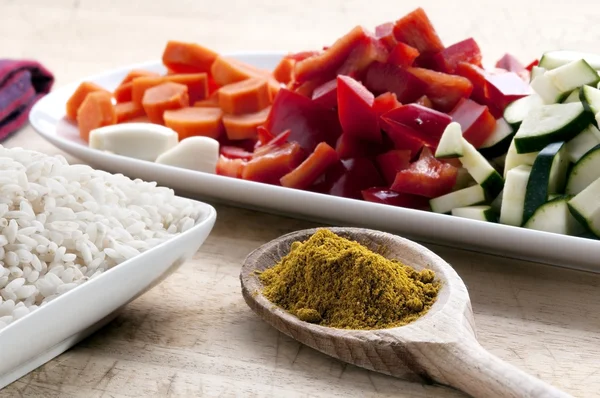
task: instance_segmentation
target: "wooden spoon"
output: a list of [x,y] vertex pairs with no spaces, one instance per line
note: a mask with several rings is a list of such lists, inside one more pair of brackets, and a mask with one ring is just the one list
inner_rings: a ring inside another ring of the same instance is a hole
[[372,330],[350,330],[325,327],[301,321],[296,317],[276,306],[261,294],[262,286],[256,272],[273,266],[288,253],[293,242],[307,240],[317,229],[304,230],[285,235],[258,248],[246,258],[240,274],[243,296],[249,307],[267,322],[283,333],[312,348],[351,364],[397,377],[425,382],[435,382],[453,387],[475,397],[568,397],[569,395],[503,361],[485,350],[476,340],[472,308],[467,290],[463,282],[451,266],[438,256],[423,246],[403,238],[383,232],[357,228],[328,228],[338,235],[355,240],[372,249],[382,245],[388,248],[387,257],[396,259],[417,269],[430,268],[436,273],[436,278],[442,285],[437,300],[427,314],[410,324],[395,328]]

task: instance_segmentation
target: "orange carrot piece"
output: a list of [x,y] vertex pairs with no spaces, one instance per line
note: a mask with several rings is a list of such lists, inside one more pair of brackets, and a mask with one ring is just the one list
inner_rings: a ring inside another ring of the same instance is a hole
[[87,142],[89,141],[89,135],[91,130],[116,123],[116,117],[115,108],[112,102],[112,97],[110,93],[106,91],[96,91],[88,94],[77,111],[77,115],[76,118],[79,129],[80,137]]
[[114,98],[115,98],[117,103],[120,103],[132,101],[132,88],[133,84],[131,81],[119,85],[115,90],[113,93]]
[[273,71],[273,76],[277,81],[285,84],[289,83],[292,79],[293,70],[295,62],[294,60],[290,58],[284,57],[276,67]]
[[269,114],[270,106],[260,111],[255,113],[240,115],[224,115],[222,120],[227,136],[231,140],[239,140],[256,138],[257,134],[257,127],[265,123]]
[[230,114],[241,114],[257,112],[268,106],[270,102],[270,95],[267,80],[260,78],[252,78],[224,86],[218,91],[219,105],[224,112]]
[[324,142],[320,142],[316,147],[314,151],[298,166],[280,179],[281,186],[299,189],[306,189],[318,179],[330,166],[339,161],[339,157],[335,149]]
[[180,140],[193,136],[205,136],[216,139],[220,136],[223,131],[223,126],[221,120],[223,116],[223,112],[217,108],[209,108],[187,107],[182,109],[164,111],[164,117],[165,125],[177,132]]
[[123,102],[115,104],[116,123],[121,123],[133,119],[140,117],[145,116],[145,112],[142,106],[140,106],[130,100],[129,102]]
[[76,122],[78,110],[81,105],[84,101],[88,94],[94,92],[105,92],[110,94],[107,90],[100,86],[94,83],[90,82],[82,82],[68,100],[66,104],[66,114],[67,118]]
[[187,86],[178,83],[170,82],[165,82],[161,84],[150,88],[145,91],[142,102],[144,111],[152,123],[164,124],[163,113],[168,110],[180,109],[189,106],[189,98],[187,92]]
[[229,84],[238,82],[255,76],[255,73],[250,69],[248,65],[239,61],[227,57],[219,56],[214,62],[211,67],[211,75],[217,85],[222,86]]
[[195,102],[193,105],[195,107],[219,107],[219,100],[218,91],[213,92],[208,98],[200,101]]
[[163,64],[170,70],[176,73],[190,73],[209,72],[213,63],[218,55],[216,52],[194,43],[190,43],[175,41],[169,41],[166,46],[162,58]]
[[142,101],[146,90],[164,83],[166,81],[164,77],[161,76],[157,77],[142,77],[134,78],[132,82],[132,101],[138,105],[142,105]]
[[161,75],[158,73],[146,70],[138,69],[132,69],[132,70],[128,72],[128,73],[121,82],[120,85],[121,85],[132,82],[134,78],[143,77],[158,77]]
[[186,85],[188,88],[189,102],[194,103],[198,101],[206,99],[208,96],[208,77],[206,73],[196,73],[194,74],[174,74],[165,76],[165,80]]

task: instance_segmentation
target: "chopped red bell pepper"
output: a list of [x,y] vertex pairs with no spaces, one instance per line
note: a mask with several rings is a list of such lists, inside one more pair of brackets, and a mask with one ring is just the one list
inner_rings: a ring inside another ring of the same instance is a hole
[[508,53],[506,53],[503,57],[498,60],[495,64],[496,68],[500,68],[508,71],[518,73],[526,69],[524,65],[514,56]]
[[284,131],[276,136],[270,139],[266,144],[259,146],[255,147],[252,158],[255,158],[261,156],[278,149],[289,141],[289,138],[291,134],[291,130],[288,129]]
[[286,58],[288,58],[293,60],[297,62],[302,61],[308,58],[316,56],[321,54],[321,52],[317,51],[303,51],[301,52],[293,53],[286,55]]
[[395,192],[383,187],[373,187],[362,191],[363,199],[366,201],[401,207],[423,210],[430,210],[429,199],[425,197],[416,195]]
[[345,159],[363,157],[372,157],[384,151],[394,143],[387,145],[384,143],[379,143],[371,141],[367,141],[348,134],[342,134],[338,139],[335,147],[336,151],[341,159]]
[[472,99],[482,104],[487,104],[486,71],[480,67],[466,62],[460,62],[457,66],[455,72],[456,74],[466,78],[472,83],[473,88],[471,98]]
[[268,130],[263,126],[258,126],[257,129],[257,138],[258,136],[257,146],[259,146],[266,145],[269,141],[273,139],[274,137],[269,130]]
[[507,72],[503,73],[486,73],[487,91],[488,97],[492,104],[501,110],[505,109],[507,105],[516,100],[532,94],[533,92],[529,84],[524,81],[520,76],[513,72]]
[[358,43],[348,56],[345,61],[337,71],[335,75],[343,75],[350,76],[361,81],[365,72],[369,65],[374,62],[386,62],[389,54],[387,48],[374,37],[369,37],[359,43]]
[[425,84],[425,93],[437,109],[443,112],[447,112],[454,108],[461,98],[469,98],[473,90],[473,85],[468,79],[461,76],[452,75],[421,68],[414,68],[414,67],[406,69]]
[[242,178],[242,173],[247,163],[244,159],[230,159],[220,154],[216,167],[216,174],[229,177],[236,178]]
[[357,199],[362,199],[362,195],[361,191],[374,186],[383,186],[384,182],[373,162],[367,158],[356,158],[341,161],[341,166],[335,166],[330,169],[326,175],[324,186],[319,189],[331,195]]
[[452,123],[452,118],[447,114],[416,104],[407,104],[387,112],[381,117],[387,121],[393,121],[408,127],[408,132],[416,137],[432,148],[436,148],[443,133],[448,124]]
[[361,43],[370,40],[367,33],[362,27],[358,26],[339,39],[331,46],[321,53],[296,62],[294,69],[294,76],[297,81],[301,83],[318,78],[326,81],[335,78],[336,71],[341,67],[354,49]]
[[400,67],[408,67],[413,66],[414,61],[420,54],[418,50],[404,43],[398,43],[392,50],[389,55],[388,59],[388,63],[394,64]]
[[434,198],[451,192],[456,182],[458,173],[458,169],[450,164],[442,162],[435,158],[429,149],[425,147],[421,153],[419,159],[408,168],[397,173],[395,180],[390,189],[397,192],[423,196],[429,198]]
[[380,116],[389,111],[398,107],[402,105],[397,99],[396,94],[388,92],[375,97],[373,105],[373,109],[377,116]]
[[408,127],[395,121],[382,118],[380,118],[381,127],[385,131],[386,135],[392,142],[395,149],[408,150],[411,152],[411,159],[415,157],[424,146],[424,142],[416,137],[415,133]]
[[323,142],[327,142],[330,146],[334,146],[338,137],[341,133],[341,129],[336,111],[324,108],[315,103],[310,99],[286,89],[281,89],[278,93],[275,98],[265,126],[272,134],[279,134],[286,130],[290,129],[291,133],[289,137],[289,142],[298,142],[303,149],[308,153],[312,152],[318,143]]
[[376,26],[375,30],[375,36],[380,42],[386,46],[388,50],[392,50],[397,43],[393,33],[394,23],[390,22]]
[[374,95],[359,82],[347,76],[337,76],[337,98],[339,119],[344,133],[350,135],[370,141],[381,142],[382,138],[380,130],[377,116],[373,110]]
[[297,142],[291,142],[280,146],[280,147],[261,156],[255,157],[247,163],[243,169],[241,177],[244,179],[264,183],[278,185],[280,184],[280,179],[299,165],[305,159],[305,153]]
[[252,158],[253,154],[252,152],[249,152],[239,147],[235,146],[222,146],[220,149],[220,154],[230,159],[239,159],[248,160]]
[[525,67],[526,70],[530,72],[534,69],[532,68],[539,65],[539,60],[537,59],[536,59],[530,63],[530,64]]
[[462,99],[449,115],[452,117],[452,120],[460,124],[463,132],[463,137],[475,147],[479,148],[492,133],[495,127],[496,120],[489,110],[487,106],[478,104],[478,103],[469,99]]
[[413,102],[424,94],[427,87],[427,84],[417,77],[410,73],[405,69],[392,64],[386,64],[374,62],[367,70],[364,82],[366,88],[376,95],[379,95],[388,92],[394,93],[400,103],[409,103]]
[[421,54],[438,52],[444,49],[443,44],[436,32],[431,22],[423,9],[420,7],[396,21],[394,28],[394,35],[397,41],[405,43],[417,49]]
[[319,86],[313,91],[312,96],[313,101],[326,108],[337,108],[337,79],[333,79]]
[[338,153],[330,146],[327,143],[323,142],[316,147],[314,152],[307,157],[300,165],[281,178],[280,181],[281,185],[286,187],[300,189],[306,189],[318,179],[330,166],[339,161]]
[[376,162],[382,175],[389,187],[394,182],[396,173],[409,167],[411,158],[412,158],[410,150],[398,150],[394,149],[379,155],[376,158]]
[[476,65],[481,67],[482,55],[479,46],[473,38],[470,38],[454,44],[433,55],[432,59],[435,63],[437,71],[454,74],[459,63],[462,62],[466,62],[470,64]]

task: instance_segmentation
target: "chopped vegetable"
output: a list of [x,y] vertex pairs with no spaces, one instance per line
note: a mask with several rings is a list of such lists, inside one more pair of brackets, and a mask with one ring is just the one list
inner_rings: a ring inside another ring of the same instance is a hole
[[108,91],[102,90],[97,90],[87,94],[78,109],[76,118],[79,129],[80,136],[85,142],[89,142],[89,135],[92,130],[101,127],[111,125],[116,123],[116,117],[115,108],[113,104],[111,95]]
[[156,159],[156,163],[198,171],[210,173],[215,173],[219,155],[219,142],[209,137],[201,136],[195,137],[191,137],[180,142],[168,150],[164,152]]
[[120,123],[134,119],[140,117],[145,116],[145,112],[143,107],[131,101],[127,102],[123,102],[115,104],[116,123]]
[[193,136],[203,136],[215,139],[219,138],[223,131],[222,119],[223,113],[220,109],[215,108],[185,107],[180,109],[165,111],[163,116],[165,125],[178,133],[180,141]]
[[[142,104],[145,111],[151,122],[159,124],[164,124],[163,115],[165,111],[183,108],[189,106],[189,100],[187,92],[187,86],[178,83],[168,82],[163,83],[146,90],[144,94]],[[134,80],[134,82],[139,79],[139,78]]]
[[165,66],[175,73],[200,73],[210,71],[211,66],[217,57],[215,52],[195,43],[187,43],[176,41],[169,41],[167,44],[163,53],[162,60]]
[[223,123],[227,136],[231,140],[255,139],[257,135],[257,127],[264,124],[266,121],[270,111],[270,106],[258,112],[240,115],[233,115],[225,114],[223,117]]
[[73,121],[77,120],[78,111],[80,107],[86,98],[88,94],[95,92],[103,92],[107,93],[109,92],[97,84],[90,82],[82,82],[68,100],[66,104],[66,114],[67,118]]
[[224,112],[228,114],[235,115],[258,112],[270,105],[270,97],[267,80],[262,78],[251,78],[224,86],[218,91],[219,105]]

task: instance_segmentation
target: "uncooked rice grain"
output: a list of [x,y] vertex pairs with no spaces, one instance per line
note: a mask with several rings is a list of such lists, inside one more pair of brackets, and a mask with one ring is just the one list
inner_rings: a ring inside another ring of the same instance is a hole
[[175,196],[173,190],[137,179],[133,180],[120,174],[111,174],[83,165],[71,165],[61,156],[50,156],[20,148],[8,149],[0,145],[0,330],[63,294],[119,264],[193,227],[204,215],[200,206],[189,200]]

